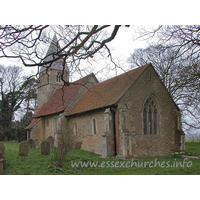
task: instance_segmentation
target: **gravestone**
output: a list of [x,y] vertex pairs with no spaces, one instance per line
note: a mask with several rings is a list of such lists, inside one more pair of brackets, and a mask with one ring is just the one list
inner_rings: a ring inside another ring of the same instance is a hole
[[35,148],[39,148],[40,146],[40,144],[39,139],[36,139],[34,140]]
[[31,148],[35,148],[35,144],[33,139],[29,139],[28,141],[30,149]]
[[83,142],[76,142],[75,147],[75,149],[81,149],[82,143]]
[[4,174],[3,173],[3,169],[4,171],[6,169],[6,165],[5,152],[5,148],[4,143],[1,142],[0,145],[0,175]]
[[4,170],[3,168],[4,164],[3,166],[4,159],[0,159],[0,175],[2,175]]
[[45,141],[44,140],[41,144],[41,155],[49,155],[50,153],[50,146],[49,142]]
[[54,147],[54,138],[51,136],[49,136],[46,140],[50,145],[50,147]]
[[29,145],[27,141],[23,141],[20,143],[19,150],[19,156],[28,156]]
[[5,147],[3,142],[0,142],[0,157],[1,159],[5,159]]

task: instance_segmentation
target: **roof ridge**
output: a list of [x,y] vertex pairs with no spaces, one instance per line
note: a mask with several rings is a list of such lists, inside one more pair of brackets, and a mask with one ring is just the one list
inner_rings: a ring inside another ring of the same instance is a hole
[[99,84],[103,83],[107,81],[110,81],[111,79],[115,79],[121,76],[126,75],[128,76],[129,73],[133,72],[133,71],[143,67],[148,67],[146,66],[151,65],[151,63],[146,64],[141,66],[135,67],[137,68],[131,69],[131,70],[118,75],[103,81],[98,83],[93,86],[95,86]]
[[[93,75],[96,79],[96,76],[92,73],[88,75],[76,81],[76,82],[84,79],[85,77],[86,79],[85,81],[84,84],[81,85],[84,86],[90,76]],[[67,107],[68,106],[69,106],[79,92],[82,88],[83,87],[80,87],[77,92],[75,96],[71,99],[67,106],[65,106],[64,111]],[[83,96],[84,96],[84,95],[83,94]]]
[[133,71],[142,67],[146,68],[142,71],[142,73],[140,73],[140,75],[136,78],[137,79],[130,83],[130,84],[126,89],[125,91],[124,89],[124,91],[118,99],[116,103],[120,101],[120,100],[129,89],[132,85],[136,83],[136,82],[144,71],[147,67],[152,66],[151,62],[150,64],[149,62],[148,64],[138,67],[130,71],[130,72],[134,72]]
[[[80,113],[100,108],[107,106],[115,105],[118,101],[120,99],[121,99],[126,92],[131,86],[140,76],[144,71],[145,69],[151,67],[149,66],[153,66],[151,64],[147,64],[136,68],[135,68],[126,73],[121,74],[117,76],[94,85],[93,85],[90,89],[80,100],[73,109],[69,111],[66,115],[67,116],[74,115],[72,114]],[[124,78],[125,75],[129,76],[129,80]]]
[[94,75],[96,77],[94,74],[95,73],[91,73],[77,80],[70,83],[71,84],[73,84],[83,79],[92,75]]

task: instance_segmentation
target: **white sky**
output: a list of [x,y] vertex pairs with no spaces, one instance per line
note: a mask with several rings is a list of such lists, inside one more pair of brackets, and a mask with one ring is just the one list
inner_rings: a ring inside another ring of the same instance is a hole
[[134,31],[134,30],[138,27],[133,25],[128,28],[129,27],[121,27],[118,32],[116,37],[112,42],[111,40],[110,45],[114,47],[115,48],[113,53],[117,55],[123,55],[125,57],[129,57],[131,53],[133,53],[134,50],[138,48],[144,48],[147,44],[146,42],[142,41],[133,41]]
[[[128,57],[130,57],[131,53],[133,53],[135,49],[140,48],[145,48],[145,46],[147,46],[146,42],[142,41],[133,41],[134,29],[138,27],[132,26],[128,27],[130,28],[125,27],[121,27],[118,32],[116,38],[108,44],[108,45],[111,50],[112,55],[114,61],[118,62],[118,58],[120,60],[120,64],[122,68],[126,70],[128,69],[128,65],[126,62]],[[18,60],[14,59],[7,59],[2,58],[1,60],[0,58],[0,64],[7,66],[12,65],[22,66],[27,74],[33,74],[37,72],[37,67],[24,67],[22,63]],[[99,66],[97,63],[93,63],[94,67],[94,72],[99,70],[100,68],[105,66],[109,63],[110,63],[109,59],[108,58],[106,62],[100,62]],[[115,75],[114,73],[112,74],[109,70],[109,74],[107,74],[108,73],[104,71],[104,73],[98,76],[102,76],[104,77],[100,77],[104,79]],[[119,70],[116,74],[124,72]]]
[[[120,64],[123,69],[127,70],[128,68],[128,64],[126,63],[127,59],[134,51],[134,49],[145,47],[147,45],[145,42],[139,41],[133,41],[134,30],[135,28],[136,27],[132,26],[128,28],[126,27],[121,27],[118,32],[116,38],[108,44],[108,45],[111,50],[112,55],[114,61],[118,62],[118,58],[120,60]],[[1,60],[0,58],[0,64],[7,66],[12,65],[22,66],[24,69],[26,74],[31,74],[31,75],[37,72],[37,67],[24,67],[22,63],[18,60],[14,59],[7,59],[2,58]],[[102,67],[106,66],[110,61],[108,58],[107,61],[103,62],[98,63],[100,64],[94,63],[93,62],[94,73],[96,72],[94,71],[99,71]],[[108,72],[104,70],[103,74],[96,75],[99,76],[103,79],[106,79],[112,76],[116,75],[114,70],[113,74],[110,70],[109,73]],[[124,72],[120,70],[116,72],[118,73],[116,74]],[[111,66],[114,67],[114,66],[115,65]]]

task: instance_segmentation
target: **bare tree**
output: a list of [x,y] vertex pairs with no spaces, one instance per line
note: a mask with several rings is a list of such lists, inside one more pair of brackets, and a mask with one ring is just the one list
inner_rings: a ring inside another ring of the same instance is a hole
[[153,45],[145,49],[139,49],[135,50],[135,51],[128,60],[128,62],[133,66],[131,67],[144,65],[151,62],[155,69],[159,75],[162,81],[165,85],[167,89],[175,101],[179,97],[175,94],[179,91],[176,90],[179,90],[183,88],[185,84],[184,82],[179,82],[180,76],[178,75],[180,70],[179,63],[180,59],[179,58],[179,50],[171,48],[170,47],[170,46],[157,45]]
[[[20,59],[25,66],[33,67],[35,66],[40,67],[44,67],[47,69],[57,60],[63,59],[63,73],[64,71],[66,65],[69,69],[72,74],[75,71],[81,71],[79,67],[80,63],[85,61],[89,61],[95,57],[98,53],[107,57],[109,56],[112,62],[113,62],[111,53],[107,45],[111,41],[114,39],[118,32],[120,25],[112,27],[108,25],[104,25],[98,26],[99,25],[89,26],[71,26],[67,25],[63,26],[35,25],[27,26],[23,25],[17,26],[7,25],[5,26],[0,26],[0,50],[1,48],[0,58],[4,57],[11,58],[15,58]],[[63,47],[57,51],[45,56],[44,53],[52,39],[52,33],[57,35],[59,42]],[[63,74],[62,73],[61,79],[65,82],[67,81],[63,79]],[[102,51],[107,51],[107,54],[102,54]]]
[[145,49],[137,49],[131,56],[128,60],[132,65],[132,67],[136,66],[140,66],[150,62],[152,63],[160,77],[170,94],[174,100],[179,106],[183,113],[183,125],[184,129],[187,133],[191,133],[198,132],[200,128],[199,126],[200,122],[199,109],[200,111],[199,102],[200,96],[199,79],[197,75],[200,73],[200,66],[198,62],[196,62],[196,57],[189,56],[185,55],[184,58],[179,48],[172,45],[168,46],[164,46],[160,44],[151,46]]
[[[160,25],[158,26],[150,27],[144,26],[146,27],[141,27],[136,31],[136,35],[134,37],[135,39],[139,39],[146,40],[150,43],[155,44],[161,44],[165,46],[167,45],[171,47],[171,48],[175,48],[179,50],[179,56],[181,56],[185,58],[186,59],[190,59],[191,56],[195,62],[196,64],[199,60],[200,50],[200,25]],[[198,72],[199,73],[193,75],[200,77],[200,73]]]
[[38,79],[37,79],[33,76],[26,78],[22,86],[23,89],[25,93],[23,104],[23,105],[25,112],[24,120],[28,121],[30,120],[28,120],[31,112],[32,114],[36,106],[37,100],[37,93]]
[[145,27],[140,27],[136,32],[135,39],[140,39],[145,40],[152,44],[161,44],[165,46],[170,46],[171,49],[176,49],[180,53],[176,57],[177,59],[179,55],[179,59],[180,61],[178,67],[181,82],[186,82],[187,86],[183,88],[181,94],[177,93],[180,99],[184,100],[179,102],[181,105],[182,110],[186,111],[185,115],[183,115],[183,119],[184,119],[183,123],[185,126],[185,130],[189,133],[195,132],[199,134],[200,124],[199,118],[200,118],[199,114],[200,106],[199,108],[200,90],[199,86],[200,82],[200,71],[199,67],[200,55],[200,25],[167,25],[169,26],[159,25],[161,26]]
[[[30,89],[30,85],[29,80],[34,81],[31,79],[27,79],[27,77],[23,77],[22,72],[23,71],[20,67],[14,66],[7,67],[1,66],[0,67],[0,111],[1,109],[0,118],[0,123],[1,135],[2,137],[6,136],[9,138],[10,137],[11,123],[13,119],[14,115],[21,107],[22,103],[26,100],[34,98],[33,96],[30,96],[31,91]],[[31,87],[32,89],[32,85],[31,83]]]

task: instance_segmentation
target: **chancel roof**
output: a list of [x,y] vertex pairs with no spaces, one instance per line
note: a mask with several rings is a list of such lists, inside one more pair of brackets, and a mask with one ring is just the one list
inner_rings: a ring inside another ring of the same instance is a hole
[[100,108],[107,107],[114,105],[116,105],[119,100],[125,93],[129,88],[137,79],[141,74],[148,66],[153,66],[150,64],[148,64],[134,69],[128,72],[124,73],[120,75],[97,84],[92,87],[73,108],[72,110],[65,114],[68,116],[93,110]]

